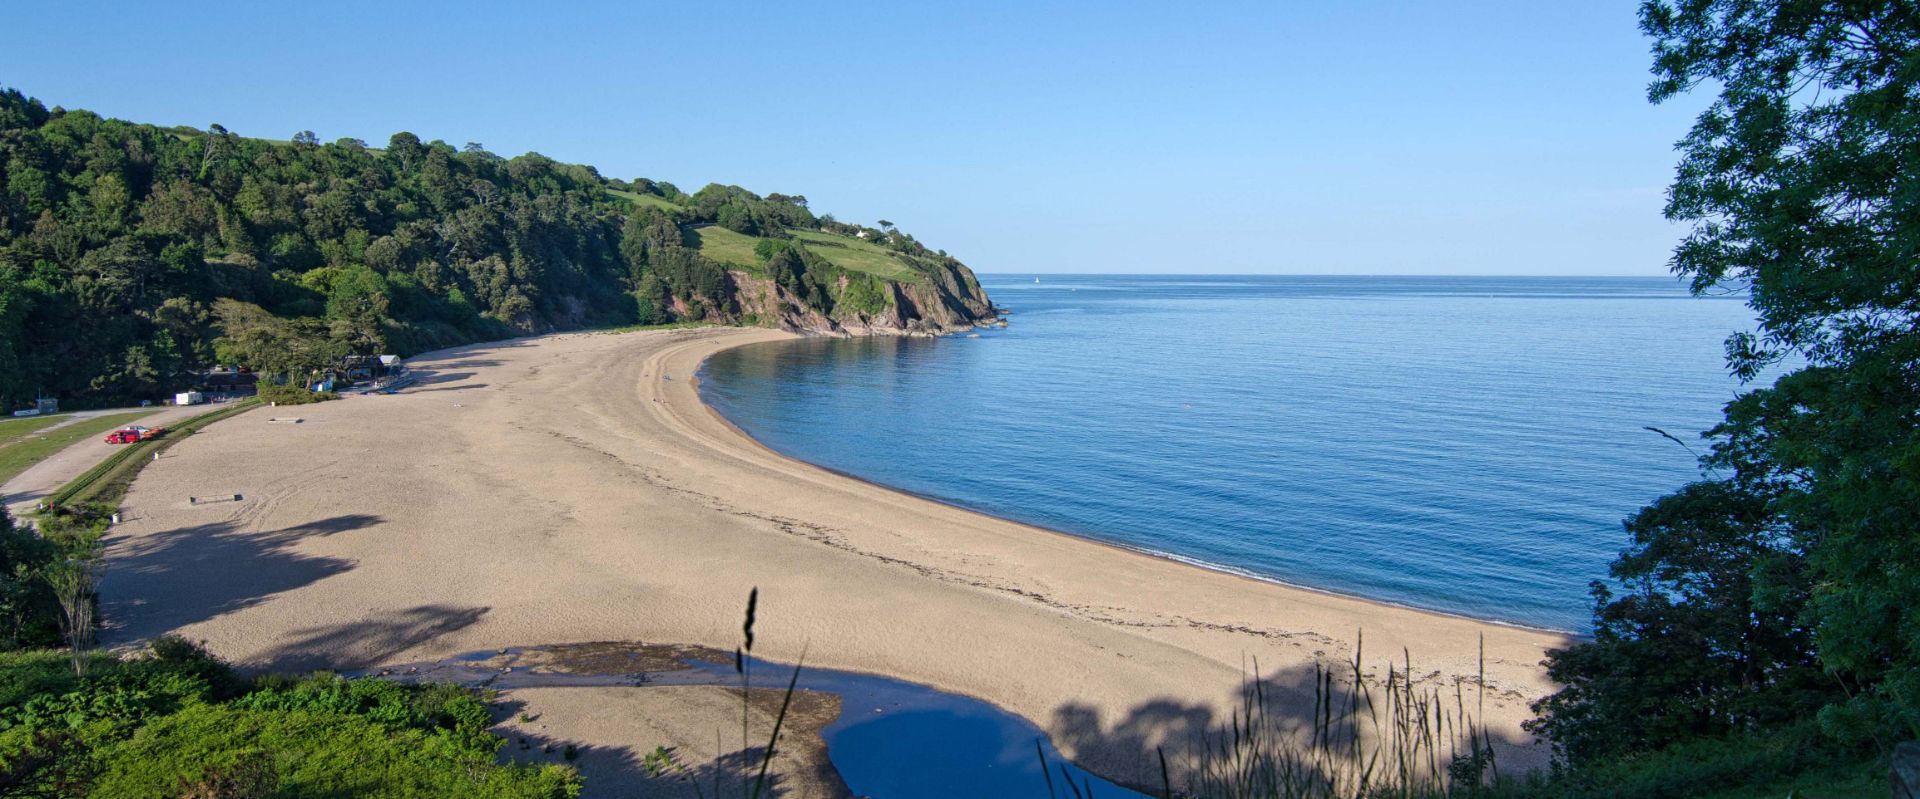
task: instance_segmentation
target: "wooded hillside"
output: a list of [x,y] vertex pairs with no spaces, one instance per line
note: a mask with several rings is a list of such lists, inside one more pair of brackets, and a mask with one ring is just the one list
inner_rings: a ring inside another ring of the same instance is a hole
[[[534,153],[507,159],[470,142],[463,148],[398,132],[379,150],[353,138],[322,144],[308,131],[281,142],[242,137],[224,129],[163,128],[48,107],[16,90],[0,91],[0,409],[10,410],[41,392],[80,407],[146,399],[193,384],[197,373],[214,364],[242,365],[295,381],[350,354],[411,353],[467,342],[562,329],[687,321],[838,329],[842,322],[866,329],[945,329],[992,312],[967,267],[892,228],[865,228],[814,215],[804,198],[712,184],[689,196],[667,182],[606,179],[590,166],[564,164]],[[702,245],[724,233],[746,242],[748,253],[714,257]]]

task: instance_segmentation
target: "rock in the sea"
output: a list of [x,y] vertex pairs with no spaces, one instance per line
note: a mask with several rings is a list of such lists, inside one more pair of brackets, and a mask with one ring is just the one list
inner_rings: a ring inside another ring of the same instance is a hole
[[1898,744],[1892,753],[1890,772],[1891,791],[1893,799],[1920,799],[1920,741],[1910,741]]

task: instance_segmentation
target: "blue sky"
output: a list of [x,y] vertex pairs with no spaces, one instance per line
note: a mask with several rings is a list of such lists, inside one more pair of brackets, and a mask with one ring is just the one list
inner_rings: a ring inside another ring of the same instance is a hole
[[112,3],[43,3],[10,10],[0,81],[51,103],[160,124],[223,125],[242,134],[281,139],[301,130],[381,144],[397,129],[513,155],[530,150],[596,166],[609,176],[667,179],[690,191],[710,181],[808,196],[815,210],[856,222],[886,218],[983,271],[1433,274],[1665,275],[1669,251],[1683,231],[1659,217],[1673,150],[1701,102],[1646,103],[1648,45],[1637,31],[1634,0],[1569,2],[1305,3],[983,3],[937,10],[910,3],[742,5],[620,2],[563,4],[198,3],[159,10]]

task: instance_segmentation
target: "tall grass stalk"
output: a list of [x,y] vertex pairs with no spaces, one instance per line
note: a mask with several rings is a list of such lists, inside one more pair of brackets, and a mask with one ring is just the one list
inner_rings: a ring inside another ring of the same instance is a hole
[[[771,765],[793,699],[806,654],[804,649],[791,675],[757,768],[749,763],[741,772],[740,786],[744,799],[759,799],[767,789]],[[742,719],[741,741],[743,753],[751,746],[750,723],[752,704],[750,672],[758,603],[758,590],[756,586],[750,591],[742,627],[742,644],[734,651],[734,666],[741,683]],[[717,798],[723,794],[722,776],[724,756],[716,760],[713,776],[713,796]],[[697,796],[703,799],[707,795],[698,781],[689,781]],[[723,752],[719,733],[716,729],[716,756]]]
[[1357,644],[1352,660],[1336,666],[1315,664],[1312,713],[1304,718],[1281,707],[1259,675],[1258,664],[1226,726],[1202,736],[1188,756],[1184,790],[1177,790],[1162,753],[1163,795],[1223,799],[1402,799],[1475,796],[1498,775],[1491,737],[1484,725],[1485,680],[1483,639],[1475,687],[1475,709],[1469,712],[1462,680],[1455,683],[1452,697],[1445,697],[1442,689],[1417,687],[1409,653],[1403,651],[1400,661],[1387,660],[1384,680],[1372,680],[1364,673],[1362,649]]

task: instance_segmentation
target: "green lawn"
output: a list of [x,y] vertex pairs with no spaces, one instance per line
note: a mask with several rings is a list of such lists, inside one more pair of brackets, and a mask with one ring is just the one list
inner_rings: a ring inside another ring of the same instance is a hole
[[[856,238],[808,230],[789,230],[790,234],[809,251],[847,270],[866,273],[888,280],[907,281],[918,279],[919,274],[885,248]],[[691,230],[698,248],[705,257],[757,272],[763,260],[754,250],[761,239],[714,225],[705,225]]]
[[763,260],[754,250],[760,238],[740,233],[715,225],[706,225],[696,228],[692,231],[698,243],[698,250],[708,258],[758,272]]
[[[0,426],[0,484],[11,479],[35,464],[74,443],[91,438],[103,438],[106,432],[118,428],[155,413],[158,409],[90,418],[41,434],[35,432],[48,425],[43,424],[31,431],[16,433],[13,422]],[[43,420],[49,424],[64,416]]]
[[682,207],[660,196],[610,188],[605,191],[611,195],[631,201],[639,205],[649,205],[661,208],[665,210],[680,210]]
[[22,438],[33,434],[47,427],[70,418],[65,414],[55,414],[53,415],[0,419],[0,449]]
[[790,233],[812,252],[845,269],[872,274],[889,280],[913,280],[918,274],[885,248],[861,239],[816,231],[795,230]]

